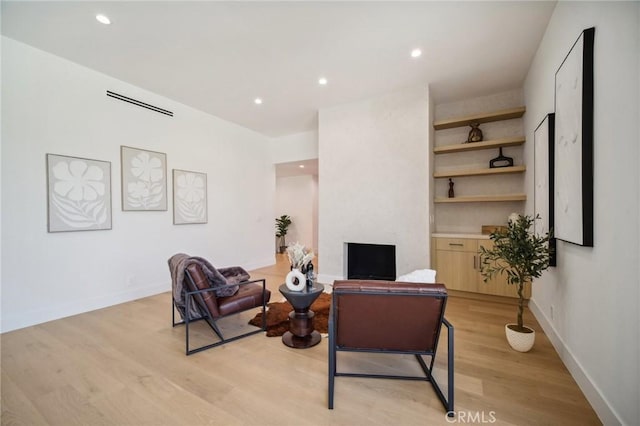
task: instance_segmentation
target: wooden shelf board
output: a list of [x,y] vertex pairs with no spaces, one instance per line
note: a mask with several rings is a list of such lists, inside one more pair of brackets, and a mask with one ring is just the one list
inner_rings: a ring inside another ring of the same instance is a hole
[[452,171],[435,172],[433,176],[435,178],[464,177],[469,176],[495,175],[496,174],[522,173],[526,170],[526,166],[513,166],[511,167],[493,168],[475,169],[471,169]]
[[507,194],[505,195],[496,195],[474,196],[464,196],[452,198],[436,198],[433,203],[462,203],[485,202],[495,202],[518,201],[526,201],[526,194]]
[[494,148],[514,146],[520,145],[525,143],[525,137],[517,137],[515,138],[504,138],[479,142],[449,145],[434,147],[433,154],[444,154],[468,151],[480,150]]
[[517,107],[493,112],[489,113],[477,114],[450,119],[434,121],[433,125],[435,130],[439,130],[465,126],[469,125],[472,123],[483,123],[518,118],[522,117],[525,111],[525,107]]

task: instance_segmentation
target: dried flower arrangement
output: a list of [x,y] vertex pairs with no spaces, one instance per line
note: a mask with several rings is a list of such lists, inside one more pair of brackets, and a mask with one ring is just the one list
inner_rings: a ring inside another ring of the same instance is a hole
[[292,268],[298,269],[302,270],[304,268],[314,259],[315,255],[313,251],[296,242],[296,243],[289,245],[286,250]]

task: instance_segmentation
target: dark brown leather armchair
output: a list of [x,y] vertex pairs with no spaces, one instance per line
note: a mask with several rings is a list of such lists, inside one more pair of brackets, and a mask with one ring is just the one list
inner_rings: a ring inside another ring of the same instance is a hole
[[[454,386],[453,363],[454,359],[453,342],[453,326],[444,318],[444,314],[448,295],[444,284],[409,283],[382,281],[347,280],[334,282],[329,324],[329,369],[328,408],[333,409],[335,377],[340,376],[419,380],[429,381],[447,411],[447,415],[453,416]],[[337,372],[337,355],[338,351],[391,353],[398,354],[414,354],[423,371],[425,376],[393,376],[387,375]],[[448,379],[447,396],[446,398],[432,374],[441,330],[444,325],[447,329],[448,339]],[[431,357],[428,365],[422,357]]]
[[[272,293],[266,287],[266,279],[248,280],[249,276],[244,269],[238,267],[224,268],[217,270],[201,258],[190,257],[180,254],[169,259],[169,265],[174,281],[172,315],[173,326],[185,324],[186,333],[185,352],[189,355],[245,337],[261,332],[266,330],[266,306]],[[217,323],[219,319],[251,309],[262,307],[262,327],[248,332],[228,338],[224,337]],[[192,349],[190,347],[190,323],[200,320],[205,320],[219,338],[219,341]],[[182,321],[176,323],[174,305],[182,317]],[[212,281],[214,274],[217,279]]]

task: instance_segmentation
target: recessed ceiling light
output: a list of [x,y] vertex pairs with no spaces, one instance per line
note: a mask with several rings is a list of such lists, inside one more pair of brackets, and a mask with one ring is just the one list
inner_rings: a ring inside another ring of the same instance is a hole
[[420,57],[422,53],[421,49],[417,48],[411,51],[411,57],[416,58]]
[[97,16],[96,14],[96,20],[101,23],[107,25],[108,25],[111,23],[110,19],[106,16],[102,14],[98,14]]
[[305,168],[305,166],[301,164],[300,166],[299,164],[299,168]]
[[260,98],[255,98],[254,101],[255,104],[259,105],[263,103],[262,99]]
[[320,79],[319,77],[318,84],[321,85],[327,85],[328,82],[326,78],[322,77]]

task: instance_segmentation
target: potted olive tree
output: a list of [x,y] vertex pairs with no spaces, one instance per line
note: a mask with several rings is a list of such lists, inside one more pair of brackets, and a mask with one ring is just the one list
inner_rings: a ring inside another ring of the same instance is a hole
[[517,286],[517,292],[519,296],[517,318],[517,324],[507,324],[505,330],[509,343],[513,349],[523,352],[530,350],[533,345],[535,338],[534,330],[524,325],[522,316],[525,302],[524,291],[526,285],[531,285],[532,280],[539,277],[549,266],[551,250],[549,243],[551,236],[550,231],[543,235],[536,235],[531,229],[535,219],[539,219],[539,216],[533,217],[525,215],[512,215],[506,229],[493,232],[490,236],[495,245],[489,250],[481,246],[481,272],[485,282],[497,274],[506,274],[508,283]]
[[292,222],[290,216],[286,215],[281,215],[280,217],[275,219],[276,236],[279,242],[279,251],[281,254],[285,252],[286,246],[285,236],[287,235],[288,229]]

